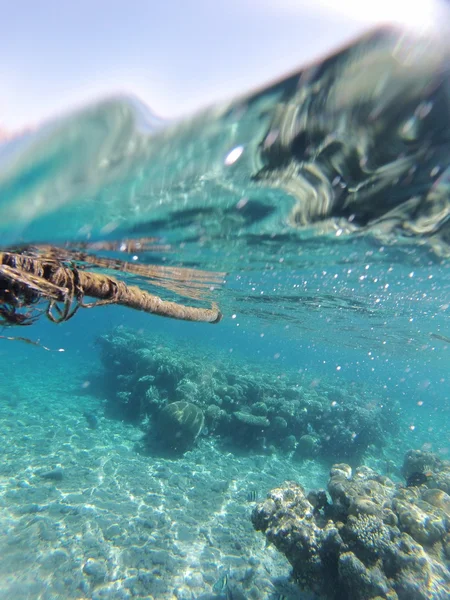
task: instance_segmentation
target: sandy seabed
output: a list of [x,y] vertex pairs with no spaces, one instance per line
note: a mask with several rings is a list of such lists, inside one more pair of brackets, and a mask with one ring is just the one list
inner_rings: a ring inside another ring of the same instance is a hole
[[[313,461],[295,463],[279,455],[237,455],[217,446],[211,438],[203,437],[194,450],[177,459],[140,452],[142,431],[136,426],[104,418],[102,400],[87,393],[79,370],[72,373],[65,367],[51,371],[51,376],[41,378],[26,371],[10,385],[4,386],[0,404],[1,446],[0,481],[0,597],[10,600],[101,599],[218,599],[227,597],[211,588],[226,572],[233,599],[278,598],[281,588],[286,598],[306,598],[288,580],[291,566],[272,546],[266,547],[264,537],[253,530],[249,515],[254,505],[248,498],[262,499],[269,490],[286,480],[296,480],[308,488],[325,486],[329,469]],[[98,427],[92,430],[84,414],[85,410],[99,414]],[[68,380],[73,391],[66,393]]]

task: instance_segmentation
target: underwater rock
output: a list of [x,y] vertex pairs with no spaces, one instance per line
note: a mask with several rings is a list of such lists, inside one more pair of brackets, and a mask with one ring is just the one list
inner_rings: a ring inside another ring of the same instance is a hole
[[426,473],[430,471],[440,470],[442,466],[442,461],[435,455],[433,453],[420,450],[409,450],[405,456],[402,468],[402,474],[406,480],[417,473]]
[[[282,487],[272,490],[265,501],[257,505],[252,513],[252,521],[255,529],[264,532],[268,541],[272,542],[287,557],[293,568],[294,577],[302,588],[308,588],[315,592],[326,593],[326,582],[335,578],[337,569],[336,557],[342,544],[342,540],[335,524],[330,519],[322,528],[317,525],[312,504],[307,499],[303,487],[293,482],[286,482]],[[332,565],[327,556],[332,558]]]
[[90,429],[97,429],[99,425],[99,419],[97,414],[93,411],[84,411],[83,414]]
[[307,496],[307,499],[311,504],[316,512],[324,509],[329,505],[327,494],[325,490],[321,489],[317,490],[313,490],[309,492]]
[[268,413],[268,409],[267,405],[263,402],[257,402],[251,406],[251,413],[257,416],[266,416]]
[[297,441],[296,437],[293,435],[289,435],[284,439],[282,449],[287,452],[291,452],[295,451],[298,442]]
[[178,401],[182,401],[197,400],[199,396],[199,390],[198,385],[186,378],[183,378],[178,384],[175,391],[175,395]]
[[440,490],[450,496],[450,462],[441,459],[433,453],[420,450],[411,450],[406,453],[402,468],[402,474],[405,478],[408,487],[418,487],[425,486],[430,489]]
[[328,490],[333,502],[334,512],[344,518],[348,515],[375,515],[381,517],[384,510],[390,503],[396,490],[395,485],[389,478],[380,475],[368,467],[358,467],[353,474],[349,465],[335,465],[330,472],[330,479],[328,485]]
[[191,403],[183,401],[178,401],[169,404],[162,408],[158,416],[157,422],[158,432],[158,438],[165,447],[175,451],[184,452],[192,448],[204,425],[204,415],[201,409]]
[[106,578],[107,573],[107,569],[104,561],[101,561],[89,558],[85,563],[83,567],[83,572],[88,576],[89,576],[94,583],[97,584],[104,582]]
[[[254,528],[264,532],[268,540],[283,552],[293,567],[293,575],[301,588],[308,589],[325,598],[336,600],[347,598],[358,600],[397,598],[403,600],[449,599],[450,586],[450,509],[450,498],[444,491],[430,488],[430,480],[425,486],[409,488],[395,483],[367,467],[360,467],[353,472],[349,466],[341,464],[333,467],[327,489],[333,501],[329,503],[324,490],[312,491],[306,496],[303,487],[293,482],[288,482],[270,492],[266,500],[255,507],[252,514]],[[428,452],[427,461],[437,466],[439,459]],[[444,471],[450,468],[450,464],[440,461]],[[418,454],[409,452],[406,461]]]
[[266,428],[270,426],[270,421],[264,416],[259,416],[239,411],[233,413],[236,420],[245,425],[262,429]]
[[227,418],[226,412],[222,410],[218,405],[212,404],[207,407],[205,411],[205,419],[208,427],[210,431],[214,431],[221,421]]
[[446,535],[450,534],[450,527],[448,515],[443,511],[426,502],[417,499],[413,504],[406,494],[407,497],[395,499],[393,505],[394,510],[398,518],[401,530],[406,532],[420,544],[430,546],[443,539]]
[[256,365],[249,366],[226,355],[217,358],[215,367],[211,368],[209,356],[181,344],[169,344],[162,338],[145,336],[120,326],[99,339],[100,353],[104,369],[104,393],[107,397],[106,416],[140,424],[149,420],[156,422],[162,408],[173,401],[193,403],[204,413],[209,434],[237,447],[244,447],[263,452],[270,448],[276,451],[293,452],[299,444],[299,457],[316,456],[334,461],[355,461],[370,447],[382,447],[397,430],[399,419],[396,403],[383,397],[383,391],[343,384],[338,390],[333,382],[323,378],[318,382],[296,370],[287,371],[281,380],[276,371]]
[[441,509],[448,515],[450,515],[450,495],[439,489],[428,489],[422,493],[422,499],[426,502],[436,507]]
[[295,455],[296,458],[312,458],[316,456],[319,452],[320,447],[318,438],[309,434],[307,434],[300,437],[297,444]]
[[275,431],[279,432],[281,435],[288,427],[288,423],[286,419],[280,416],[275,416],[272,421],[272,425]]

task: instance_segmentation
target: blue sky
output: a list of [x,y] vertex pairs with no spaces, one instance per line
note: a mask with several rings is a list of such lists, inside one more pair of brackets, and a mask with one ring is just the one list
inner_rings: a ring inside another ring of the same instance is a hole
[[[384,17],[395,21],[411,15],[411,6],[406,13],[400,0],[380,0],[371,7],[359,1],[343,0],[338,3],[327,0],[132,0],[120,2],[113,0],[41,0],[35,3],[28,0],[0,1],[2,32],[0,39],[0,128],[11,130],[23,127],[111,93],[120,92],[134,93],[160,115],[172,117],[188,113],[203,106],[267,82],[321,55],[357,35]],[[342,12],[337,12],[336,3]]]

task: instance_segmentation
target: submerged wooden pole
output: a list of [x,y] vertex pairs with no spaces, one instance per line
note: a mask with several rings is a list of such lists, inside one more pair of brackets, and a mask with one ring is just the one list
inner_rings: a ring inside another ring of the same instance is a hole
[[[223,316],[215,303],[209,308],[199,308],[164,300],[136,286],[129,286],[117,279],[108,275],[86,271],[72,264],[52,258],[35,258],[24,254],[4,252],[0,254],[0,317],[7,325],[27,325],[37,318],[29,313],[24,314],[17,312],[41,301],[48,301],[47,317],[54,322],[66,321],[73,316],[79,307],[90,308],[102,305],[115,304],[170,318],[190,321],[218,323]],[[95,303],[84,303],[84,297],[95,298]]]

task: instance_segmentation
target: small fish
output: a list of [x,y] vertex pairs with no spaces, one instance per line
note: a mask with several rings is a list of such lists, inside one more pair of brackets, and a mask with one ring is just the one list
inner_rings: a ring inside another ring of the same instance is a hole
[[213,592],[218,593],[220,594],[228,589],[228,573],[224,573],[216,582],[213,586],[212,588]]
[[[42,348],[47,351],[52,351],[51,349],[45,346],[38,341],[34,341],[24,337],[16,336],[6,336],[0,335],[0,339],[5,339],[11,341],[18,341],[31,345],[37,346]],[[60,349],[59,351],[65,351],[61,349]]]
[[232,582],[229,577],[229,573],[228,571],[223,574],[213,586],[212,591],[218,595],[219,600],[246,600],[246,597],[237,584]]
[[450,343],[450,337],[437,333],[430,333],[430,337],[444,342],[446,343]]
[[256,490],[251,490],[247,495],[247,501],[250,502],[256,502],[258,499],[258,494]]
[[46,472],[44,472],[40,473],[40,477],[49,480],[58,481],[62,481],[64,476],[64,473],[62,468],[60,467],[56,467],[51,470]]

